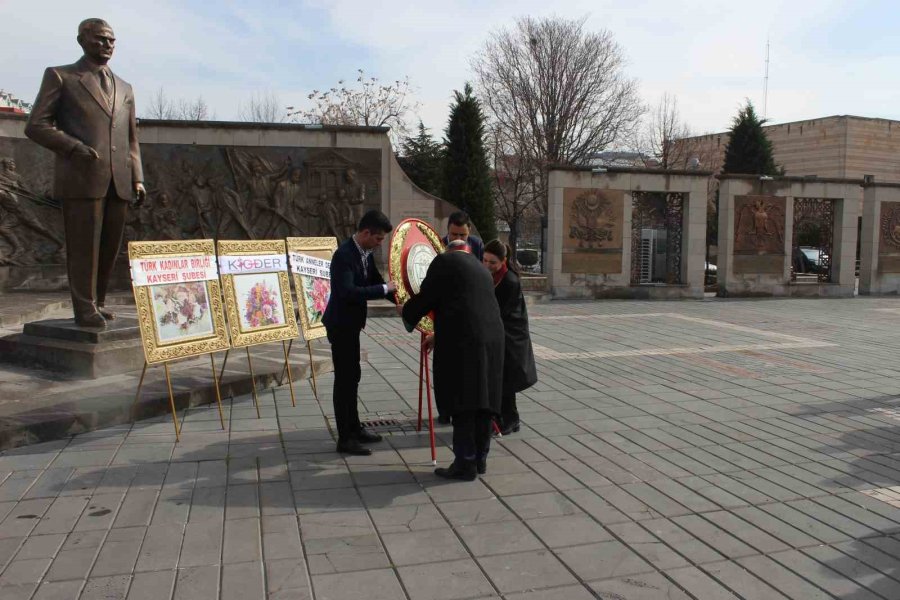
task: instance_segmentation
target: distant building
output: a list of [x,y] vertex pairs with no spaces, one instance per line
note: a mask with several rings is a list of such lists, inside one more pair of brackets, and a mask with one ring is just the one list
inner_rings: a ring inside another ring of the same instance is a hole
[[[773,145],[775,163],[784,168],[786,175],[861,179],[865,175],[873,175],[878,182],[900,182],[900,121],[847,115],[841,115],[765,126],[764,130]],[[728,133],[717,133],[678,140],[680,144],[701,145],[712,150],[709,158],[700,157],[700,168],[717,170],[723,161],[728,139]]]
[[19,114],[26,114],[31,112],[31,104],[25,102],[19,99],[10,93],[0,89],[0,112]]
[[657,161],[639,152],[627,151],[604,151],[594,153],[589,156],[587,162],[588,166],[597,167],[610,167],[641,168],[658,166]]

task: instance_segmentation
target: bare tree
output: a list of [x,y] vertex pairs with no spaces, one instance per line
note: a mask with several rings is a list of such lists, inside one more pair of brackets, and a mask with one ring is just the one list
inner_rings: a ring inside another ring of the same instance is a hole
[[665,92],[660,100],[651,112],[642,144],[645,153],[655,159],[659,167],[666,169],[681,169],[688,168],[694,153],[694,144],[687,142],[691,135],[689,128],[682,120],[679,112],[677,98]]
[[149,104],[143,109],[143,117],[149,119],[170,120],[177,119],[174,103],[168,98],[162,86],[160,86],[151,98]]
[[183,98],[175,99],[170,99],[166,94],[163,87],[160,87],[152,97],[149,104],[143,111],[143,118],[166,120],[190,120],[194,121],[215,119],[215,115],[210,113],[210,108],[200,95],[195,101],[189,101]]
[[540,168],[531,158],[525,146],[525,140],[518,138],[511,132],[495,124],[491,128],[488,135],[489,150],[491,154],[496,216],[509,226],[509,245],[512,251],[511,260],[516,261],[519,237],[524,220],[539,212],[541,196],[540,191]]
[[278,123],[282,122],[286,119],[287,114],[278,97],[273,91],[262,93],[254,93],[248,101],[240,103],[238,116],[239,120],[247,122],[264,123]]
[[209,108],[202,96],[198,96],[196,100],[192,101],[184,99],[179,99],[176,105],[176,114],[178,119],[183,120],[196,121],[209,120],[211,117]]
[[636,82],[624,75],[625,55],[609,31],[585,31],[585,19],[571,20],[557,17],[537,19],[526,17],[518,20],[513,30],[501,30],[493,34],[472,61],[472,66],[477,75],[478,88],[490,120],[516,138],[521,140],[528,159],[541,167],[540,193],[546,211],[546,166],[553,163],[584,164],[592,154],[633,133],[644,110],[639,98]]
[[366,77],[363,70],[358,70],[358,75],[354,85],[346,85],[342,79],[336,86],[324,91],[314,90],[306,97],[313,103],[308,109],[287,107],[289,117],[299,122],[341,125],[356,125],[380,127],[391,127],[391,134],[395,141],[409,134],[407,118],[419,105],[411,100],[411,86],[408,78],[384,84],[377,77]]

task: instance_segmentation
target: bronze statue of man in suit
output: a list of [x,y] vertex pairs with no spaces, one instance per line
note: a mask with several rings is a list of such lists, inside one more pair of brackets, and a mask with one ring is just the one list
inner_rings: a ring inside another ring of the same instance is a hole
[[73,65],[47,68],[25,131],[28,137],[55,153],[55,198],[62,202],[67,249],[68,276],[76,324],[90,327],[103,327],[116,315],[104,308],[108,285],[122,241],[129,201],[134,197],[138,206],[146,197],[136,125],[134,95],[130,85],[111,72],[107,64],[113,53],[116,38],[109,24],[100,19],[88,19],[79,24],[77,40],[85,55]]

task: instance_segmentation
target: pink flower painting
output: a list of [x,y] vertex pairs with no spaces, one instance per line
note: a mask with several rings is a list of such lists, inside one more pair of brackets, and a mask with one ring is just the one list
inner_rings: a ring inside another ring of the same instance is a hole
[[312,326],[320,324],[329,300],[331,291],[329,279],[313,277],[303,277],[303,287],[305,295],[305,302],[307,318],[310,326]]

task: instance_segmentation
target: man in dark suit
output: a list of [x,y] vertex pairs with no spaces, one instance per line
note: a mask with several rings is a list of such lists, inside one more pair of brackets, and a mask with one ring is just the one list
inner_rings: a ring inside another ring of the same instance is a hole
[[419,294],[408,300],[402,309],[404,323],[409,331],[429,312],[434,311],[434,351],[433,366],[436,401],[452,417],[454,462],[447,468],[437,468],[434,473],[439,477],[469,481],[486,472],[486,460],[490,445],[492,417],[500,413],[503,381],[504,345],[505,332],[499,306],[495,298],[493,281],[487,270],[468,252],[464,240],[453,240],[445,251],[433,260],[421,285]]
[[456,211],[449,216],[448,223],[448,233],[442,240],[445,246],[455,240],[462,240],[466,242],[470,251],[479,261],[483,260],[484,246],[483,242],[478,236],[470,235],[471,227],[471,221],[469,215],[463,211]]
[[385,283],[375,264],[373,253],[392,229],[389,219],[377,209],[364,214],[357,227],[357,232],[338,247],[331,260],[331,295],[323,317],[328,339],[331,344],[334,372],[333,400],[336,424],[338,431],[337,452],[367,456],[372,452],[363,445],[380,441],[382,436],[365,430],[360,423],[357,404],[358,388],[361,376],[360,359],[360,332],[365,326],[368,300],[386,298],[392,300],[396,287],[393,282]]
[[61,200],[67,248],[67,270],[76,324],[91,327],[103,327],[115,314],[103,308],[109,282],[124,233],[128,203],[135,196],[139,206],[146,196],[136,127],[134,95],[130,85],[112,73],[107,64],[113,54],[115,38],[111,27],[102,19],[88,19],[79,24],[77,40],[85,55],[75,64],[47,68],[25,130],[26,136],[55,153],[55,199]]

